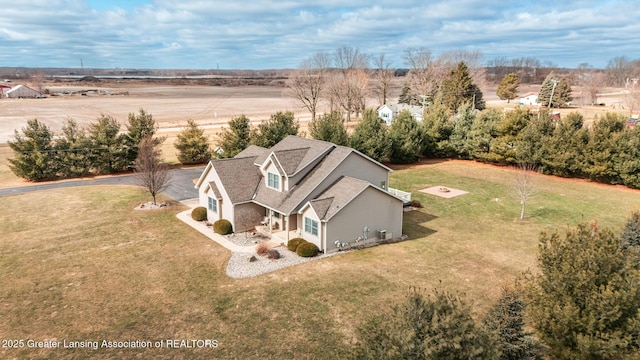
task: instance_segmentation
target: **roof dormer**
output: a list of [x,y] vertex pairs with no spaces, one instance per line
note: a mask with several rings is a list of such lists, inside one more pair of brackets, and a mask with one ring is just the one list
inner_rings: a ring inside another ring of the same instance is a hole
[[286,175],[282,167],[273,153],[271,153],[260,167],[260,171],[261,171],[265,179],[265,186],[269,188],[277,191],[281,191],[285,190]]

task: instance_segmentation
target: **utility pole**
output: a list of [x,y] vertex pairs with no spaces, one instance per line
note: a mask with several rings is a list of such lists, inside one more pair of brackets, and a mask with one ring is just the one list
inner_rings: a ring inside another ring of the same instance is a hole
[[558,80],[554,79],[552,79],[553,85],[551,95],[549,101],[548,107],[551,108],[551,106],[553,99],[554,92],[556,87],[558,83]]

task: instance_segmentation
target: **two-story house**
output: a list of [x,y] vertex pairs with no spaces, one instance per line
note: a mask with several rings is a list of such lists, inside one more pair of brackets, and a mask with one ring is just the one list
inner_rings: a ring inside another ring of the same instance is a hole
[[322,252],[331,252],[337,250],[336,242],[341,243],[373,238],[396,238],[402,236],[403,200],[388,192],[389,174],[392,170],[354,149],[322,141],[293,136],[289,136],[270,149],[252,145],[233,158],[210,161],[195,185],[199,192],[199,204],[208,208],[208,220],[228,219],[236,232],[246,231],[262,225],[274,232],[281,232],[283,239],[287,241],[292,237],[301,237],[316,244]]

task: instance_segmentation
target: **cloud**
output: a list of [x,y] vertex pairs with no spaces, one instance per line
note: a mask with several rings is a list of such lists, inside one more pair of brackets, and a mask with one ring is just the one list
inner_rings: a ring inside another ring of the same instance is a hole
[[199,0],[141,0],[121,6],[94,8],[85,0],[25,0],[4,5],[0,15],[0,40],[4,48],[0,58],[0,66],[75,67],[81,56],[88,67],[167,68],[209,68],[218,61],[223,68],[284,68],[297,66],[301,60],[319,51],[331,51],[343,45],[358,47],[362,52],[374,54],[385,53],[395,66],[403,66],[402,51],[408,47],[427,47],[437,54],[456,49],[479,49],[489,59],[495,57],[534,57],[563,66],[574,66],[585,61],[602,68],[611,57],[623,55],[635,58],[639,47],[640,11],[634,1],[568,1],[508,2],[493,0],[429,1],[407,0],[355,1],[333,0],[306,2],[297,0],[238,2],[234,1],[218,2]]

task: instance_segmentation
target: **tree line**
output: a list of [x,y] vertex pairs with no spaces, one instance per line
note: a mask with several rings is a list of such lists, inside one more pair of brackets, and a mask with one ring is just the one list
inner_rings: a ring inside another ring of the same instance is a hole
[[[138,114],[133,113],[129,114],[125,132],[121,132],[121,125],[115,118],[102,114],[96,122],[83,129],[72,119],[65,119],[61,134],[56,135],[49,127],[35,119],[29,120],[21,131],[15,130],[14,138],[8,143],[14,154],[14,158],[8,160],[12,171],[18,176],[33,181],[79,177],[91,174],[108,174],[133,169],[138,153],[138,148],[142,140],[155,134],[156,126],[152,116],[141,109]],[[155,139],[156,144],[164,139]]]
[[514,284],[503,286],[502,293],[483,318],[474,320],[471,307],[463,295],[436,289],[431,293],[411,288],[404,302],[365,320],[357,327],[356,340],[349,349],[348,357],[355,359],[498,359],[502,360],[565,359],[636,359],[640,348],[640,250],[640,212],[635,212],[629,217],[622,234],[616,234],[610,229],[600,229],[596,223],[581,224],[562,235],[557,232],[541,234],[539,240],[538,273],[527,271],[519,276]]

